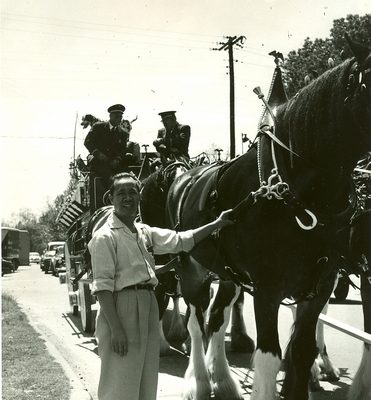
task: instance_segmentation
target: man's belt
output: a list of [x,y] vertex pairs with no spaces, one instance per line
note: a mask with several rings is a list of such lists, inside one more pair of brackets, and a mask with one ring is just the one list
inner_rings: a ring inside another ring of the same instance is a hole
[[152,291],[154,290],[154,286],[150,284],[134,284],[136,285],[131,285],[124,288],[122,289],[128,290],[126,289],[143,290],[148,290]]

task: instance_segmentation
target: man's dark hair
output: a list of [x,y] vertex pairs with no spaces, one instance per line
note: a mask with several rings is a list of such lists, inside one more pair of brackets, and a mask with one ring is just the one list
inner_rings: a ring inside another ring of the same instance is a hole
[[133,173],[129,172],[120,172],[122,173],[118,173],[111,177],[111,185],[109,191],[112,196],[114,192],[114,190],[115,182],[122,179],[129,178],[133,179],[136,184],[136,186],[138,190],[139,193],[141,189],[141,183],[139,180]]

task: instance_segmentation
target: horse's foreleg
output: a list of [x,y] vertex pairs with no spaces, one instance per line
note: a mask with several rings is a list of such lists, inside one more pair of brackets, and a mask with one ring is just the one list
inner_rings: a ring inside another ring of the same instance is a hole
[[237,299],[233,305],[232,312],[231,339],[231,348],[233,351],[242,352],[253,353],[255,349],[255,345],[253,340],[248,336],[243,316],[244,296],[244,292],[242,289]]
[[184,379],[185,383],[185,387],[183,391],[183,400],[209,400],[211,395],[211,386],[205,360],[205,353],[203,343],[203,332],[196,314],[196,308],[194,305],[190,305],[190,314],[187,326],[192,342],[188,367],[185,373]]
[[281,362],[281,351],[279,343],[278,330],[278,312],[280,300],[272,290],[267,293],[257,290],[254,299],[254,303],[257,334],[257,348],[254,357],[254,379],[251,400],[271,400],[276,399],[276,377],[280,368]]
[[164,289],[159,285],[160,286],[156,288],[156,296],[158,304],[159,310],[159,319],[160,341],[160,356],[165,356],[170,354],[171,352],[171,348],[165,336],[163,328],[163,317],[169,301],[169,296],[167,295],[166,294]]
[[[357,372],[353,380],[353,382],[349,392],[348,399],[351,400],[371,399],[371,345],[364,343],[363,346],[363,354],[361,362]],[[361,290],[362,304],[364,316],[364,324],[365,332],[371,333],[371,285],[363,274],[361,274]]]
[[228,399],[233,400],[242,399],[238,384],[233,378],[226,358],[225,345],[225,333],[230,319],[231,311],[233,304],[239,296],[241,289],[236,287],[232,282],[226,282],[220,281],[219,285],[219,289],[210,311],[210,318],[208,322],[208,332],[209,342],[206,357],[206,361],[209,372],[215,399],[223,400]]

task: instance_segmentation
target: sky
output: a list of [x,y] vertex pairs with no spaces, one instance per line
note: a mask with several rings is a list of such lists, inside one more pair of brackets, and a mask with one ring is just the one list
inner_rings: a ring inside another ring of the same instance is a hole
[[192,132],[190,150],[191,157],[219,146],[228,155],[229,143],[229,94],[228,55],[226,51],[218,51],[227,36],[245,36],[242,48],[235,47],[235,99],[236,153],[240,154],[242,150],[241,135],[255,136],[262,105],[252,90],[258,85],[267,94],[275,64],[268,53],[273,50],[281,51],[284,55],[301,47],[306,37],[313,39],[329,37],[333,20],[351,14],[363,15],[371,12],[371,3],[367,0],[232,0],[228,2],[219,0],[154,0],[150,1],[106,0],[3,0],[1,4],[0,45],[0,106],[1,127],[0,138],[0,216],[7,221],[25,207],[39,215],[54,198],[66,189],[69,179],[69,166],[74,154],[86,158],[87,152],[82,143],[87,133],[80,125],[82,115],[89,113],[103,119],[108,119],[107,107],[120,102],[126,106],[124,118],[131,120],[138,116],[131,133],[131,140],[150,145],[148,151],[154,151],[152,144],[162,126],[158,113],[165,110],[176,110],[179,123],[190,124]]

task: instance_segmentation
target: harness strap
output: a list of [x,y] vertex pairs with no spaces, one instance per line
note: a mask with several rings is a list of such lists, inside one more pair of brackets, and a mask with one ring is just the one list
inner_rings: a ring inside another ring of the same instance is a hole
[[300,155],[287,146],[271,132],[268,125],[263,125],[260,129],[260,133],[266,135],[272,140],[280,146],[289,152],[290,154],[295,156],[301,159],[304,159]]

